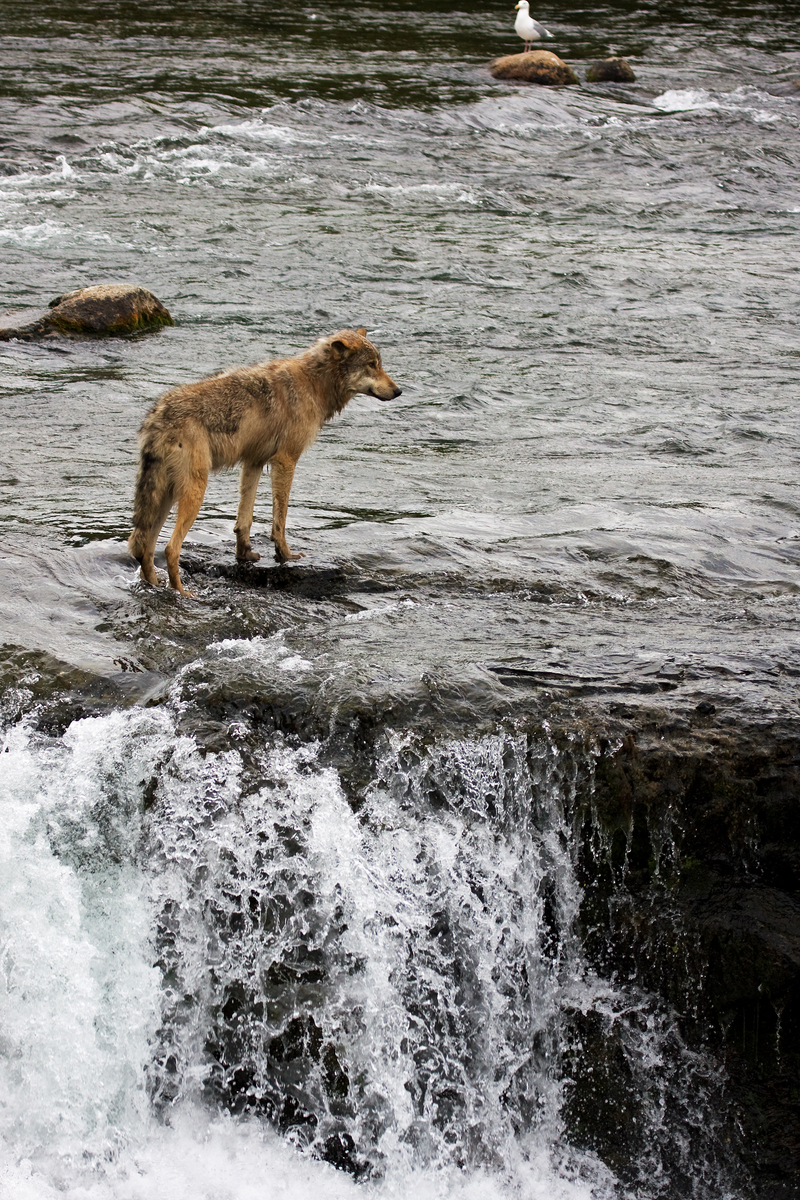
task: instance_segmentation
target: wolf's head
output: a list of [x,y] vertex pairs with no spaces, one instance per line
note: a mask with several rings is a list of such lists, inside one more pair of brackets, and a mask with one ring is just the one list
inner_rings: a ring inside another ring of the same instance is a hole
[[380,353],[371,341],[367,340],[365,327],[357,330],[341,330],[326,340],[330,355],[340,372],[343,387],[349,398],[358,393],[370,395],[384,401],[392,400],[401,395],[401,390],[382,368]]

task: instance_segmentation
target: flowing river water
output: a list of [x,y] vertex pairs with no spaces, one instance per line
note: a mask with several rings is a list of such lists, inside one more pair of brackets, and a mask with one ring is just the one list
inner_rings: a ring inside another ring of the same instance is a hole
[[[742,1165],[718,1060],[686,1044],[668,1003],[587,957],[581,935],[576,795],[591,793],[596,750],[581,734],[587,706],[629,715],[645,697],[666,696],[677,724],[713,711],[723,727],[797,720],[800,629],[800,423],[797,416],[800,49],[796,5],[610,3],[535,11],[582,80],[591,60],[625,54],[638,82],[549,89],[493,81],[486,62],[516,49],[512,4],[269,5],[248,1],[64,4],[3,6],[0,108],[0,257],[6,314],[38,309],[69,288],[120,279],[146,285],[170,308],[176,327],[132,339],[2,344],[0,474],[3,769],[0,781],[0,1193],[23,1200],[403,1197],[744,1199],[757,1184]],[[403,396],[389,404],[359,395],[298,464],[287,531],[300,563],[271,563],[267,479],[255,507],[258,567],[235,567],[236,474],[215,477],[181,560],[194,601],[142,584],[126,551],[140,421],[164,389],[232,366],[301,350],[322,333],[366,324]],[[637,1110],[601,1109],[605,1142],[575,1116],[589,1019],[612,1033]],[[627,1152],[609,1153],[616,1125],[627,1129]]]

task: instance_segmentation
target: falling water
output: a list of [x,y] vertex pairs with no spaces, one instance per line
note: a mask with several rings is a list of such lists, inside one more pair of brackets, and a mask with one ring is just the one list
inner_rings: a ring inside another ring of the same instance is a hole
[[[0,1121],[8,1178],[19,1196],[155,1196],[172,1170],[174,1196],[245,1196],[263,1171],[277,1172],[288,1195],[312,1185],[326,1198],[350,1194],[350,1176],[374,1194],[537,1196],[670,1195],[725,1181],[710,1104],[719,1082],[710,1066],[684,1048],[668,1010],[636,987],[596,976],[587,963],[576,930],[582,895],[576,877],[575,792],[593,757],[579,745],[559,749],[545,728],[423,743],[414,733],[384,732],[369,783],[354,797],[316,743],[297,744],[240,723],[227,750],[215,751],[181,730],[190,708],[179,683],[169,703],[76,720],[57,738],[23,721],[8,728],[3,752],[2,923],[3,1045]],[[627,1100],[616,1117],[636,1132],[638,1166],[617,1179],[591,1150],[591,1031],[616,1058]],[[220,654],[253,656],[252,644],[227,643]],[[227,1159],[235,1160],[236,1183],[226,1182]]]

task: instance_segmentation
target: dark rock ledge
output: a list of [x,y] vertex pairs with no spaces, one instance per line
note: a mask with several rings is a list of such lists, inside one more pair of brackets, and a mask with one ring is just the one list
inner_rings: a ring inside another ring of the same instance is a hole
[[[793,724],[670,732],[639,722],[610,724],[593,732],[597,765],[580,790],[575,819],[581,832],[582,924],[584,946],[598,967],[657,991],[677,1012],[687,1044],[711,1052],[727,1075],[724,1105],[738,1153],[753,1179],[753,1195],[766,1200],[793,1200],[800,1195],[800,726]],[[635,1097],[620,1106],[621,1077],[608,1062],[609,1042],[599,1031],[580,1030],[585,1051],[594,1044],[600,1059],[594,1077],[582,1076],[574,1097],[576,1124],[586,1143],[624,1174],[620,1148],[631,1143],[619,1132],[614,1145],[602,1145],[604,1134],[590,1116],[604,1109],[603,1079],[615,1091],[614,1111],[635,1114]]]

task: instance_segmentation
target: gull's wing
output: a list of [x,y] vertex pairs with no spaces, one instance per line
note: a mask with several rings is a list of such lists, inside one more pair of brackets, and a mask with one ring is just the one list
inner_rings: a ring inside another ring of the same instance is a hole
[[546,37],[548,38],[552,38],[555,36],[547,30],[542,24],[537,21],[532,19],[533,25],[540,38]]

